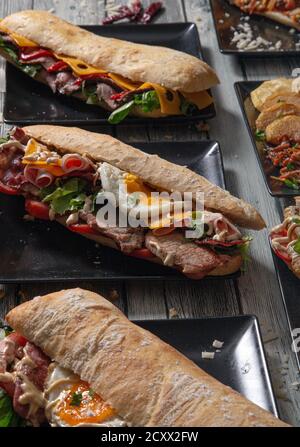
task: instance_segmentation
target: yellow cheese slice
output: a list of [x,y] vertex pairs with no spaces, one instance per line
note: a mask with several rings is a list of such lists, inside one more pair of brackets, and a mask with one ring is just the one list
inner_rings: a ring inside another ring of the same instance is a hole
[[93,66],[87,64],[83,61],[79,59],[68,57],[64,57],[60,56],[55,53],[54,52],[54,56],[58,59],[63,61],[68,64],[76,75],[81,76],[93,74],[97,74],[99,73],[106,74],[107,72],[98,68],[92,67]]
[[[59,159],[51,163],[47,163],[44,161],[35,161],[25,160],[23,157],[22,163],[26,165],[43,169],[58,177],[61,176],[65,175],[65,171],[61,168],[61,160]],[[30,139],[28,143],[26,148],[24,157],[26,157],[38,151],[38,149],[42,149],[44,153],[45,152],[49,152],[49,157],[50,155],[50,151],[44,146],[37,143],[34,139]]]
[[12,32],[8,29],[2,25],[0,23],[0,31],[9,35],[19,47],[37,47],[38,45],[32,41],[16,33]]
[[190,103],[195,104],[198,108],[199,110],[203,109],[207,107],[213,103],[213,98],[209,95],[207,91],[202,91],[200,92],[192,93],[188,93],[182,92],[182,94]]
[[116,82],[116,84],[122,88],[132,91],[135,90],[140,87],[141,83],[136,83],[130,80],[119,75],[113,74],[114,73],[109,73],[110,78]]
[[161,112],[166,115],[182,115],[181,109],[180,107],[181,103],[180,98],[178,92],[168,90],[158,84],[152,83],[146,83],[140,86],[141,89],[148,88],[153,88],[156,92],[158,96],[161,108]]

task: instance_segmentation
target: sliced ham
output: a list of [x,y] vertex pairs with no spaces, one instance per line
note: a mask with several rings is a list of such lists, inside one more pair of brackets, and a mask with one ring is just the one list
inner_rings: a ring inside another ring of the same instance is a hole
[[90,164],[91,166],[91,162],[88,160],[77,154],[67,154],[62,157],[62,164],[61,166],[63,170],[67,173],[69,173],[75,171],[80,171],[85,170]]

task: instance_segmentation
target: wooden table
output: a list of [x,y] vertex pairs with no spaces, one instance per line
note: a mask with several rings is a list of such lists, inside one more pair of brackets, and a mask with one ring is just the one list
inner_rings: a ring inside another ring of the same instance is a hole
[[[255,314],[259,319],[266,352],[281,416],[284,420],[296,425],[300,425],[300,395],[293,384],[299,380],[295,357],[291,349],[291,342],[288,325],[267,239],[267,230],[254,235],[251,263],[246,274],[236,281],[203,281],[193,285],[188,282],[154,282],[144,281],[84,283],[74,282],[74,286],[85,287],[102,293],[109,298],[120,297],[114,302],[126,312],[131,319],[143,319],[168,318],[174,314],[172,309],[176,309],[179,318],[224,315]],[[268,194],[245,128],[233,88],[233,82],[241,80],[263,79],[285,75],[290,75],[293,68],[300,67],[300,58],[291,58],[238,60],[232,57],[224,56],[219,53],[208,0],[164,0],[165,11],[159,18],[159,22],[173,22],[192,21],[197,23],[206,61],[216,69],[221,79],[221,86],[214,90],[217,110],[217,118],[209,122],[210,132],[201,133],[195,126],[146,126],[138,127],[123,125],[113,128],[107,126],[99,127],[99,132],[108,133],[133,144],[139,141],[160,141],[214,139],[219,141],[223,152],[228,188],[234,194],[250,202],[260,210],[270,227],[279,222],[279,211],[283,204],[275,200]],[[15,11],[27,9],[42,9],[50,11],[77,24],[99,24],[105,13],[105,1],[97,0],[1,0],[0,5],[0,16],[3,17]],[[65,284],[57,284],[0,286],[0,317],[4,316],[8,310],[24,300],[29,299],[35,296],[66,287]],[[0,61],[0,99],[2,107],[4,88],[4,62]],[[151,0],[145,0],[143,4],[148,4]]]

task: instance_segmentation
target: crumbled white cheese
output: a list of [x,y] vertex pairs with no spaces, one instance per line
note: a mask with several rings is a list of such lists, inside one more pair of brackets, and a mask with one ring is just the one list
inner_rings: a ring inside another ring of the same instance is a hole
[[208,359],[213,360],[215,358],[215,354],[214,352],[210,352],[204,351],[201,353],[202,359]]
[[232,27],[231,28],[233,32],[233,36],[230,42],[235,45],[238,50],[243,51],[256,50],[261,51],[265,49],[281,50],[282,45],[282,41],[280,40],[274,45],[273,43],[259,36],[255,38],[253,30],[248,22],[247,15],[244,19],[244,23],[240,23],[236,28]]
[[215,348],[220,349],[223,347],[224,343],[224,342],[218,340],[214,340],[213,344],[211,345]]

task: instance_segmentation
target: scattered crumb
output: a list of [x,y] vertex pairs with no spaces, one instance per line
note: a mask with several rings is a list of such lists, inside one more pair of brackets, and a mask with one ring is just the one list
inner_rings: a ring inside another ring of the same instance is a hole
[[109,291],[108,298],[111,301],[115,301],[119,299],[119,294],[117,290],[116,289],[112,289]]
[[170,308],[169,311],[169,318],[172,319],[177,318],[178,316],[178,312],[176,308]]
[[214,352],[210,352],[204,351],[201,353],[202,359],[206,359],[213,360],[215,358],[215,354]]
[[30,214],[25,214],[23,217],[24,220],[27,221],[33,221],[35,220],[34,216],[28,215]]
[[251,364],[248,362],[246,362],[241,368],[242,374],[248,374],[251,369]]
[[213,347],[218,349],[222,349],[222,348],[224,344],[224,342],[218,340],[214,340],[213,344],[212,345]]

